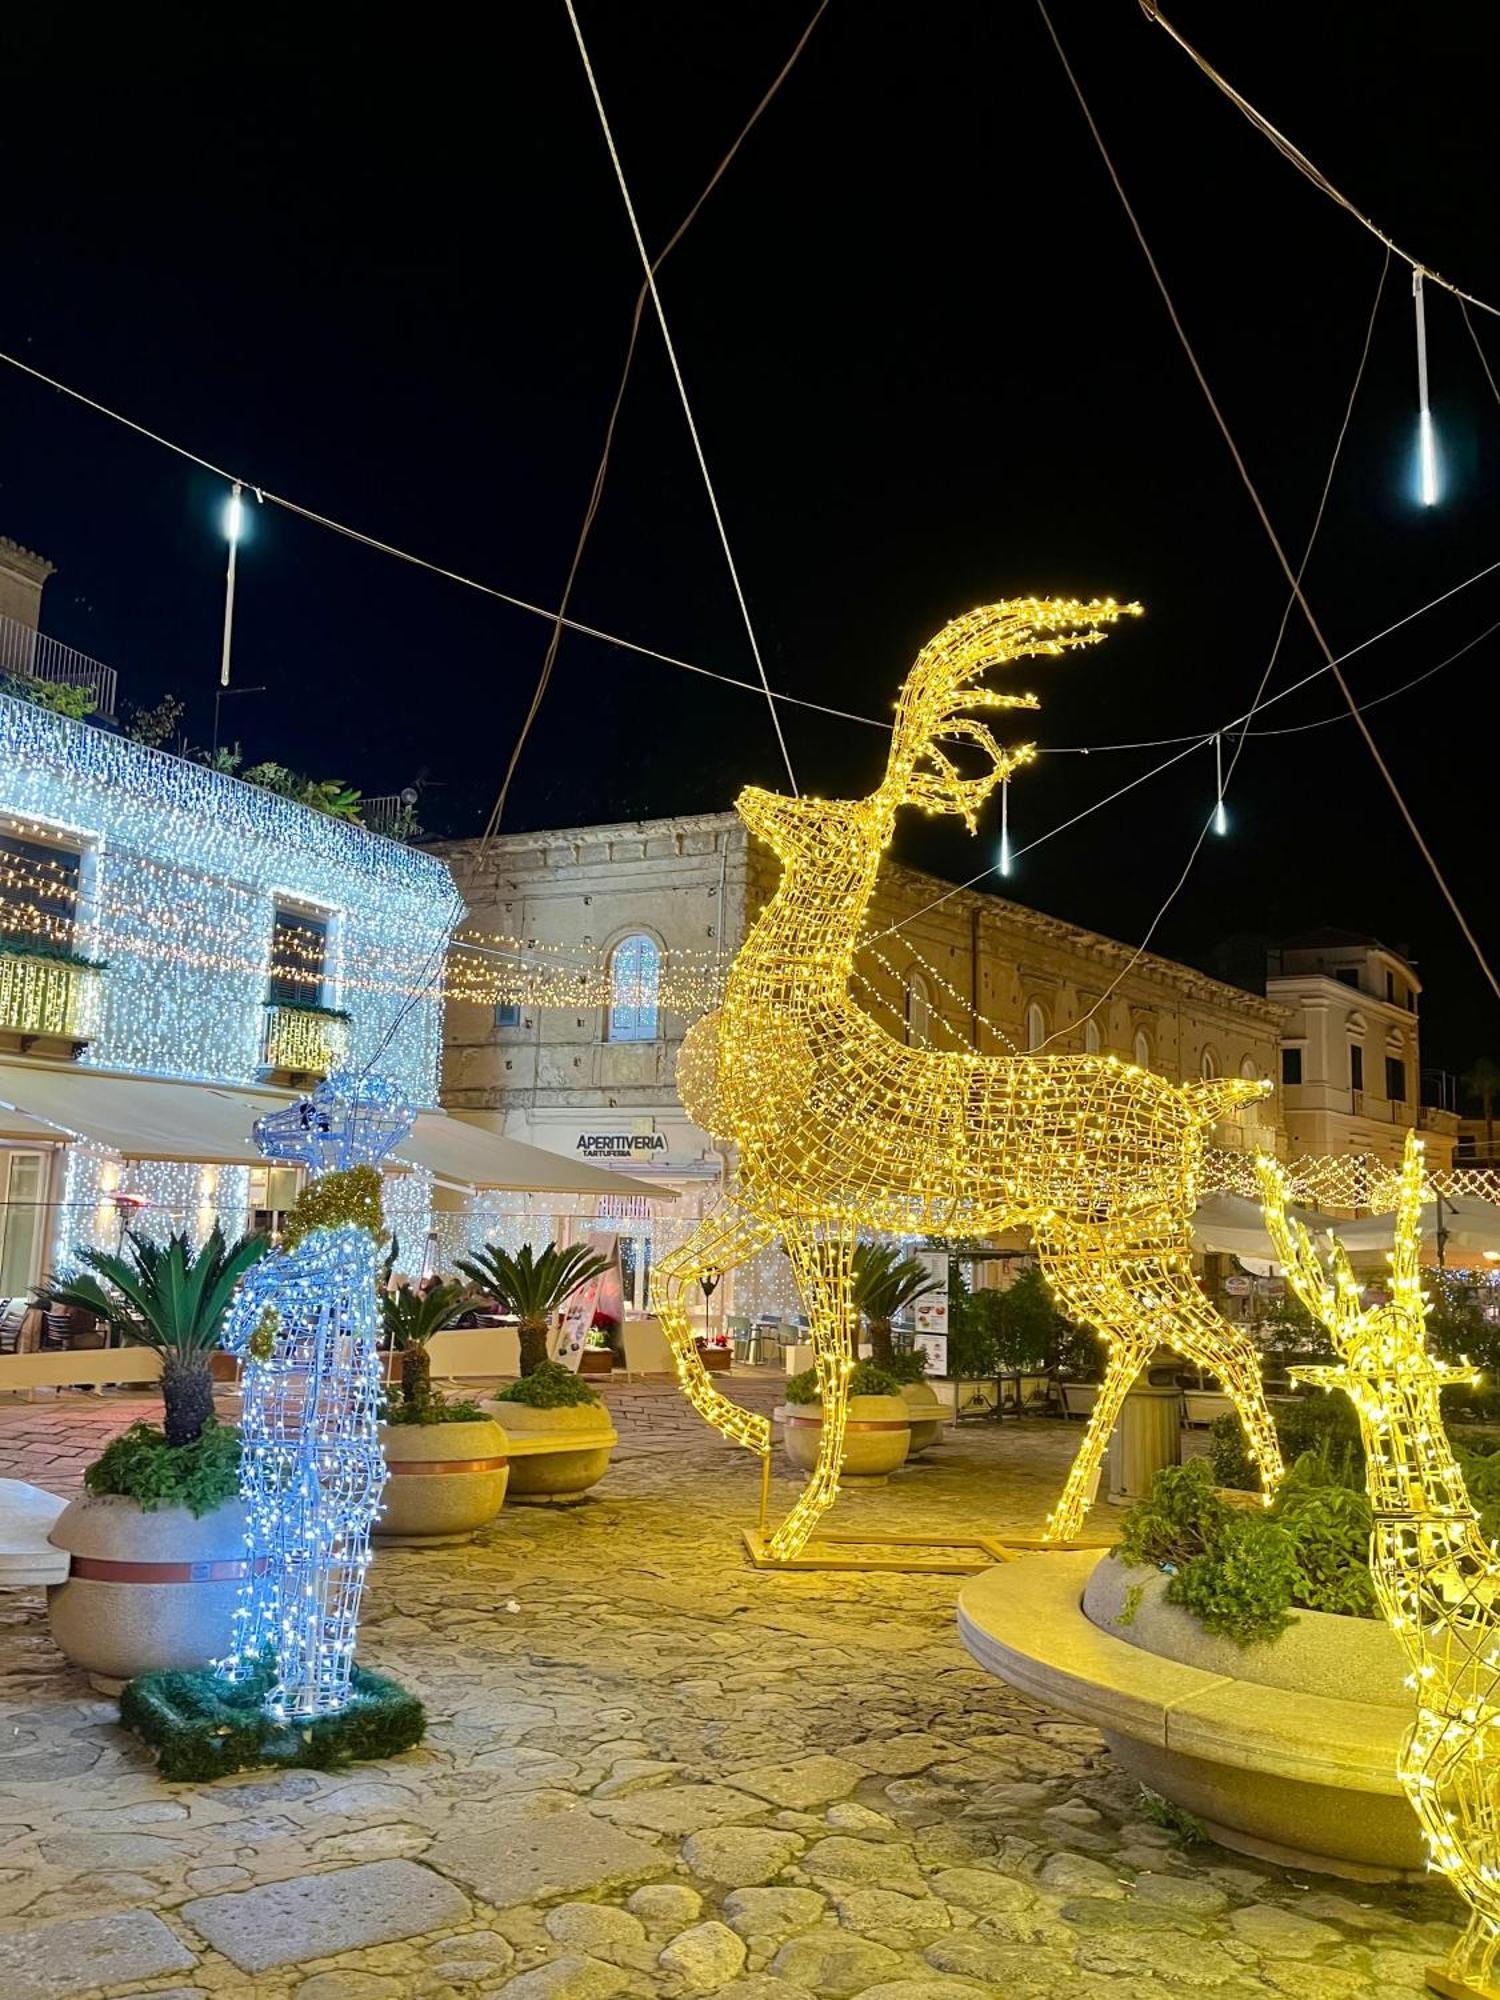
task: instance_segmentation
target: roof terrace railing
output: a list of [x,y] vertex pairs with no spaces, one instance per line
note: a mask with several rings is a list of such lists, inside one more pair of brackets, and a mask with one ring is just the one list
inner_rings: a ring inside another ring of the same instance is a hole
[[116,713],[117,671],[14,619],[0,615],[0,675],[10,675],[87,689],[94,699],[94,713],[112,721]]

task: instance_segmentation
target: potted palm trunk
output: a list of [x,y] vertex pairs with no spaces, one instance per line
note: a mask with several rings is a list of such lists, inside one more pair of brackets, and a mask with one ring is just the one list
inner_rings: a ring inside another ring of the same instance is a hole
[[499,1514],[508,1484],[507,1439],[497,1422],[471,1401],[450,1401],[432,1389],[427,1342],[437,1333],[452,1327],[473,1301],[468,1286],[454,1282],[436,1285],[424,1293],[405,1286],[381,1294],[383,1329],[400,1358],[400,1378],[387,1395],[380,1436],[389,1475],[374,1533],[382,1540],[400,1545],[466,1540]]
[[895,1379],[911,1417],[910,1456],[923,1452],[940,1439],[945,1407],[927,1379],[925,1359],[919,1350],[897,1356],[891,1327],[895,1317],[935,1290],[938,1284],[923,1264],[891,1244],[862,1243],[856,1247],[852,1261],[853,1305],[865,1324],[874,1367]]
[[239,1434],[214,1413],[212,1364],[227,1309],[243,1274],[268,1248],[267,1238],[247,1235],[228,1245],[218,1224],[196,1252],[184,1232],[159,1243],[130,1232],[119,1254],[80,1247],[82,1274],[67,1282],[49,1278],[45,1292],[54,1302],[96,1315],[123,1340],[150,1347],[161,1356],[162,1425],[138,1422],[114,1440],[84,1472],[86,1492],[63,1509],[49,1537],[71,1557],[69,1580],[48,1590],[53,1640],[99,1689],[111,1693],[140,1672],[201,1667],[228,1651],[244,1563],[244,1517],[239,1495]]
[[481,1291],[518,1319],[520,1379],[480,1407],[503,1426],[511,1449],[509,1498],[517,1504],[576,1504],[604,1474],[616,1436],[606,1406],[578,1375],[547,1356],[553,1320],[572,1293],[607,1269],[608,1261],[582,1244],[562,1249],[551,1243],[537,1256],[527,1244],[514,1253],[489,1244],[472,1259],[459,1260],[459,1269]]

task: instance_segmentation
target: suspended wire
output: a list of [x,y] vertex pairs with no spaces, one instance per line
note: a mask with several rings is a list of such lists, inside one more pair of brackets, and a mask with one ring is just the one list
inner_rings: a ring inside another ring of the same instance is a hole
[[[1410,691],[1457,661],[1500,630],[1500,621],[1491,624],[1442,660],[1395,688],[1365,701],[1360,706],[1365,713]],[[1246,730],[1243,734],[1259,739],[1305,733],[1351,720],[1346,710],[1299,724],[1267,729]]]
[[1390,794],[1492,991],[1500,1000],[1500,983],[1376,742],[1303,591],[1232,434],[1209,385],[1076,76],[1058,38],[1044,0],[1036,0],[1042,19],[1162,298],[1173,327],[1297,604]]
[[1472,293],[1462,290],[1404,249],[1340,191],[1312,161],[1252,105],[1167,19],[1154,0],[1139,0],[1143,11],[1149,19],[1161,27],[1263,136],[1322,193],[1351,215],[1392,253],[1423,278],[1449,291],[1463,304],[1472,304],[1499,317],[1500,310]]
[[565,4],[652,300],[655,313],[726,562],[793,794],[799,795],[790,755],[727,533],[653,270],[573,0],[565,0]]
[[[649,285],[644,279],[636,295],[623,365],[606,425],[599,459],[535,689],[480,842],[480,857],[502,822],[510,787],[530,732],[546,694],[559,652],[567,611],[604,490],[618,422],[636,356]],[[677,247],[792,70],[830,1],[821,0],[790,54],[698,196],[650,267],[654,275]]]

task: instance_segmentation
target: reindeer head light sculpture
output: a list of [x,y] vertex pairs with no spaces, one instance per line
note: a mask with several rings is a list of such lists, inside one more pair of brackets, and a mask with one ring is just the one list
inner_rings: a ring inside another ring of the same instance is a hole
[[1036,754],[1030,743],[1007,749],[973,710],[1035,709],[1035,696],[1000,692],[983,680],[990,669],[1095,643],[1136,605],[1024,598],[981,608],[951,622],[919,653],[898,699],[886,774],[868,798],[832,802],[746,789],[737,810],[783,864],[780,883],[730,968],[722,1010],[690,1031],[678,1067],[684,1102],[739,1152],[738,1190],[658,1269],[670,1302],[662,1315],[687,1395],[726,1436],[766,1452],[768,1424],[723,1398],[698,1361],[683,1300],[705,1264],[729,1270],[779,1238],[784,1241],[809,1318],[823,1408],[819,1461],[806,1490],[766,1545],[772,1559],[795,1556],[837,1491],[855,1346],[849,1267],[859,1230],[952,1237],[1028,1224],[1059,1302],[1106,1338],[1110,1372],[1052,1525],[1062,1538],[1077,1531],[1124,1394],[1155,1347],[1169,1345],[1218,1372],[1239,1407],[1267,1483],[1281,1470],[1252,1343],[1212,1311],[1192,1279],[1189,1224],[1203,1134],[1220,1116],[1269,1087],[1235,1078],[1175,1086],[1114,1056],[1042,1054],[1006,1058],[912,1048],[894,1040],[851,999],[852,965],[879,868],[902,807],[959,816],[971,828],[992,789]]

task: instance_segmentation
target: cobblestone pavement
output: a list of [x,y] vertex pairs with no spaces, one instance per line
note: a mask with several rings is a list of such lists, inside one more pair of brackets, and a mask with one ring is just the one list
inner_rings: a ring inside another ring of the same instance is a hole
[[[952,1577],[755,1574],[741,1561],[738,1531],[755,1512],[758,1468],[689,1420],[665,1384],[611,1388],[623,1442],[598,1497],[573,1513],[510,1509],[470,1547],[381,1553],[373,1570],[361,1655],[422,1693],[433,1721],[427,1744],[393,1762],[332,1773],[247,1774],[206,1787],[170,1786],[50,1643],[39,1594],[0,1597],[0,2000],[74,2000],[107,1992],[187,2000],[222,1994],[272,2000],[613,2000],[614,1995],[727,2000],[950,2000],[1002,1993],[1010,2000],[1248,2000],[1420,1995],[1425,1965],[1448,1949],[1455,1906],[1441,1888],[1367,1887],[1277,1871],[1209,1846],[1184,1846],[1149,1818],[1093,1733],[1036,1707],[976,1670],[955,1639]],[[1035,1421],[969,1428],[886,1487],[840,1501],[841,1526],[943,1532],[965,1525],[1035,1530],[1054,1494],[1078,1429]],[[0,1470],[63,1489],[139,1402],[74,1398],[0,1409]],[[764,1408],[775,1394],[769,1380],[743,1389]]]

